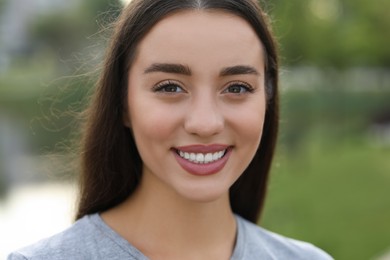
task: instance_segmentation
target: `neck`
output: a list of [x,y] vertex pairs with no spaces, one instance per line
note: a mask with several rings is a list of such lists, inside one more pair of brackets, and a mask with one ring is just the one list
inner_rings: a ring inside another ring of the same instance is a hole
[[230,259],[234,245],[236,232],[236,223],[230,207],[228,192],[219,198],[210,202],[198,202],[190,201],[164,189],[156,189],[152,192],[141,184],[134,194],[120,206],[102,214],[103,219],[118,233],[151,259],[191,259],[191,255],[195,259]]

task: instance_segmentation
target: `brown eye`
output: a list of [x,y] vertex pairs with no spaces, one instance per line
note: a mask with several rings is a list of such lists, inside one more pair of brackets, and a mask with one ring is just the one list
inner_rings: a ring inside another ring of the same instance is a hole
[[177,84],[172,82],[164,82],[159,84],[154,88],[154,92],[172,93],[179,93],[184,92],[183,88]]
[[224,93],[241,94],[249,92],[253,92],[253,89],[249,86],[245,84],[241,83],[232,83],[234,84],[230,84],[225,90]]

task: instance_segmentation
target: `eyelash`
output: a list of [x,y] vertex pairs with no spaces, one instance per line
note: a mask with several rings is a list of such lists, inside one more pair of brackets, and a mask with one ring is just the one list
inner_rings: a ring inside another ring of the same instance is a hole
[[[177,83],[172,81],[164,81],[159,83],[153,87],[153,91],[156,92],[169,93],[167,94],[174,93],[178,93],[185,92],[183,88]],[[176,87],[176,90],[179,89],[182,91],[167,91],[167,87]]]
[[[165,81],[161,82],[154,86],[152,90],[155,92],[157,92],[169,94],[180,93],[185,92],[185,90],[177,83],[173,81],[167,80],[169,81]],[[252,93],[256,90],[253,87],[246,83],[242,82],[230,82],[226,88],[224,89],[222,93],[227,93],[231,94],[240,95],[247,93]],[[228,92],[231,87],[238,87],[240,88],[240,92]],[[176,88],[176,90],[176,91],[167,91],[167,87],[172,87]],[[181,91],[177,91],[179,89]],[[244,89],[244,91],[241,90]]]
[[[248,84],[243,82],[232,82],[228,84],[228,85],[223,92],[226,93],[236,94],[238,95],[246,93],[252,93],[254,92],[254,88]],[[241,88],[240,92],[227,92],[231,87],[235,87],[233,86],[239,86],[237,87]],[[246,91],[242,92],[241,91],[243,87],[245,90]]]

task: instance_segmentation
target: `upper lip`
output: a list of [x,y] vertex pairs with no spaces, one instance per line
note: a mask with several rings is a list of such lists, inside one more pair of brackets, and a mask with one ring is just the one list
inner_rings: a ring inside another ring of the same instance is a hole
[[230,147],[229,145],[217,144],[204,145],[202,144],[197,144],[195,145],[191,145],[176,147],[173,149],[179,150],[183,152],[192,153],[211,153],[225,150],[229,148]]

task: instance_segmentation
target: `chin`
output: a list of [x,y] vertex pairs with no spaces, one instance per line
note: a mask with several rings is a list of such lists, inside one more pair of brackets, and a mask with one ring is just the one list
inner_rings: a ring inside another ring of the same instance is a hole
[[229,198],[228,194],[229,192],[229,188],[223,189],[220,187],[207,188],[205,187],[193,187],[190,189],[185,189],[185,191],[178,191],[179,195],[189,201],[200,203],[209,203],[218,201],[225,198]]

